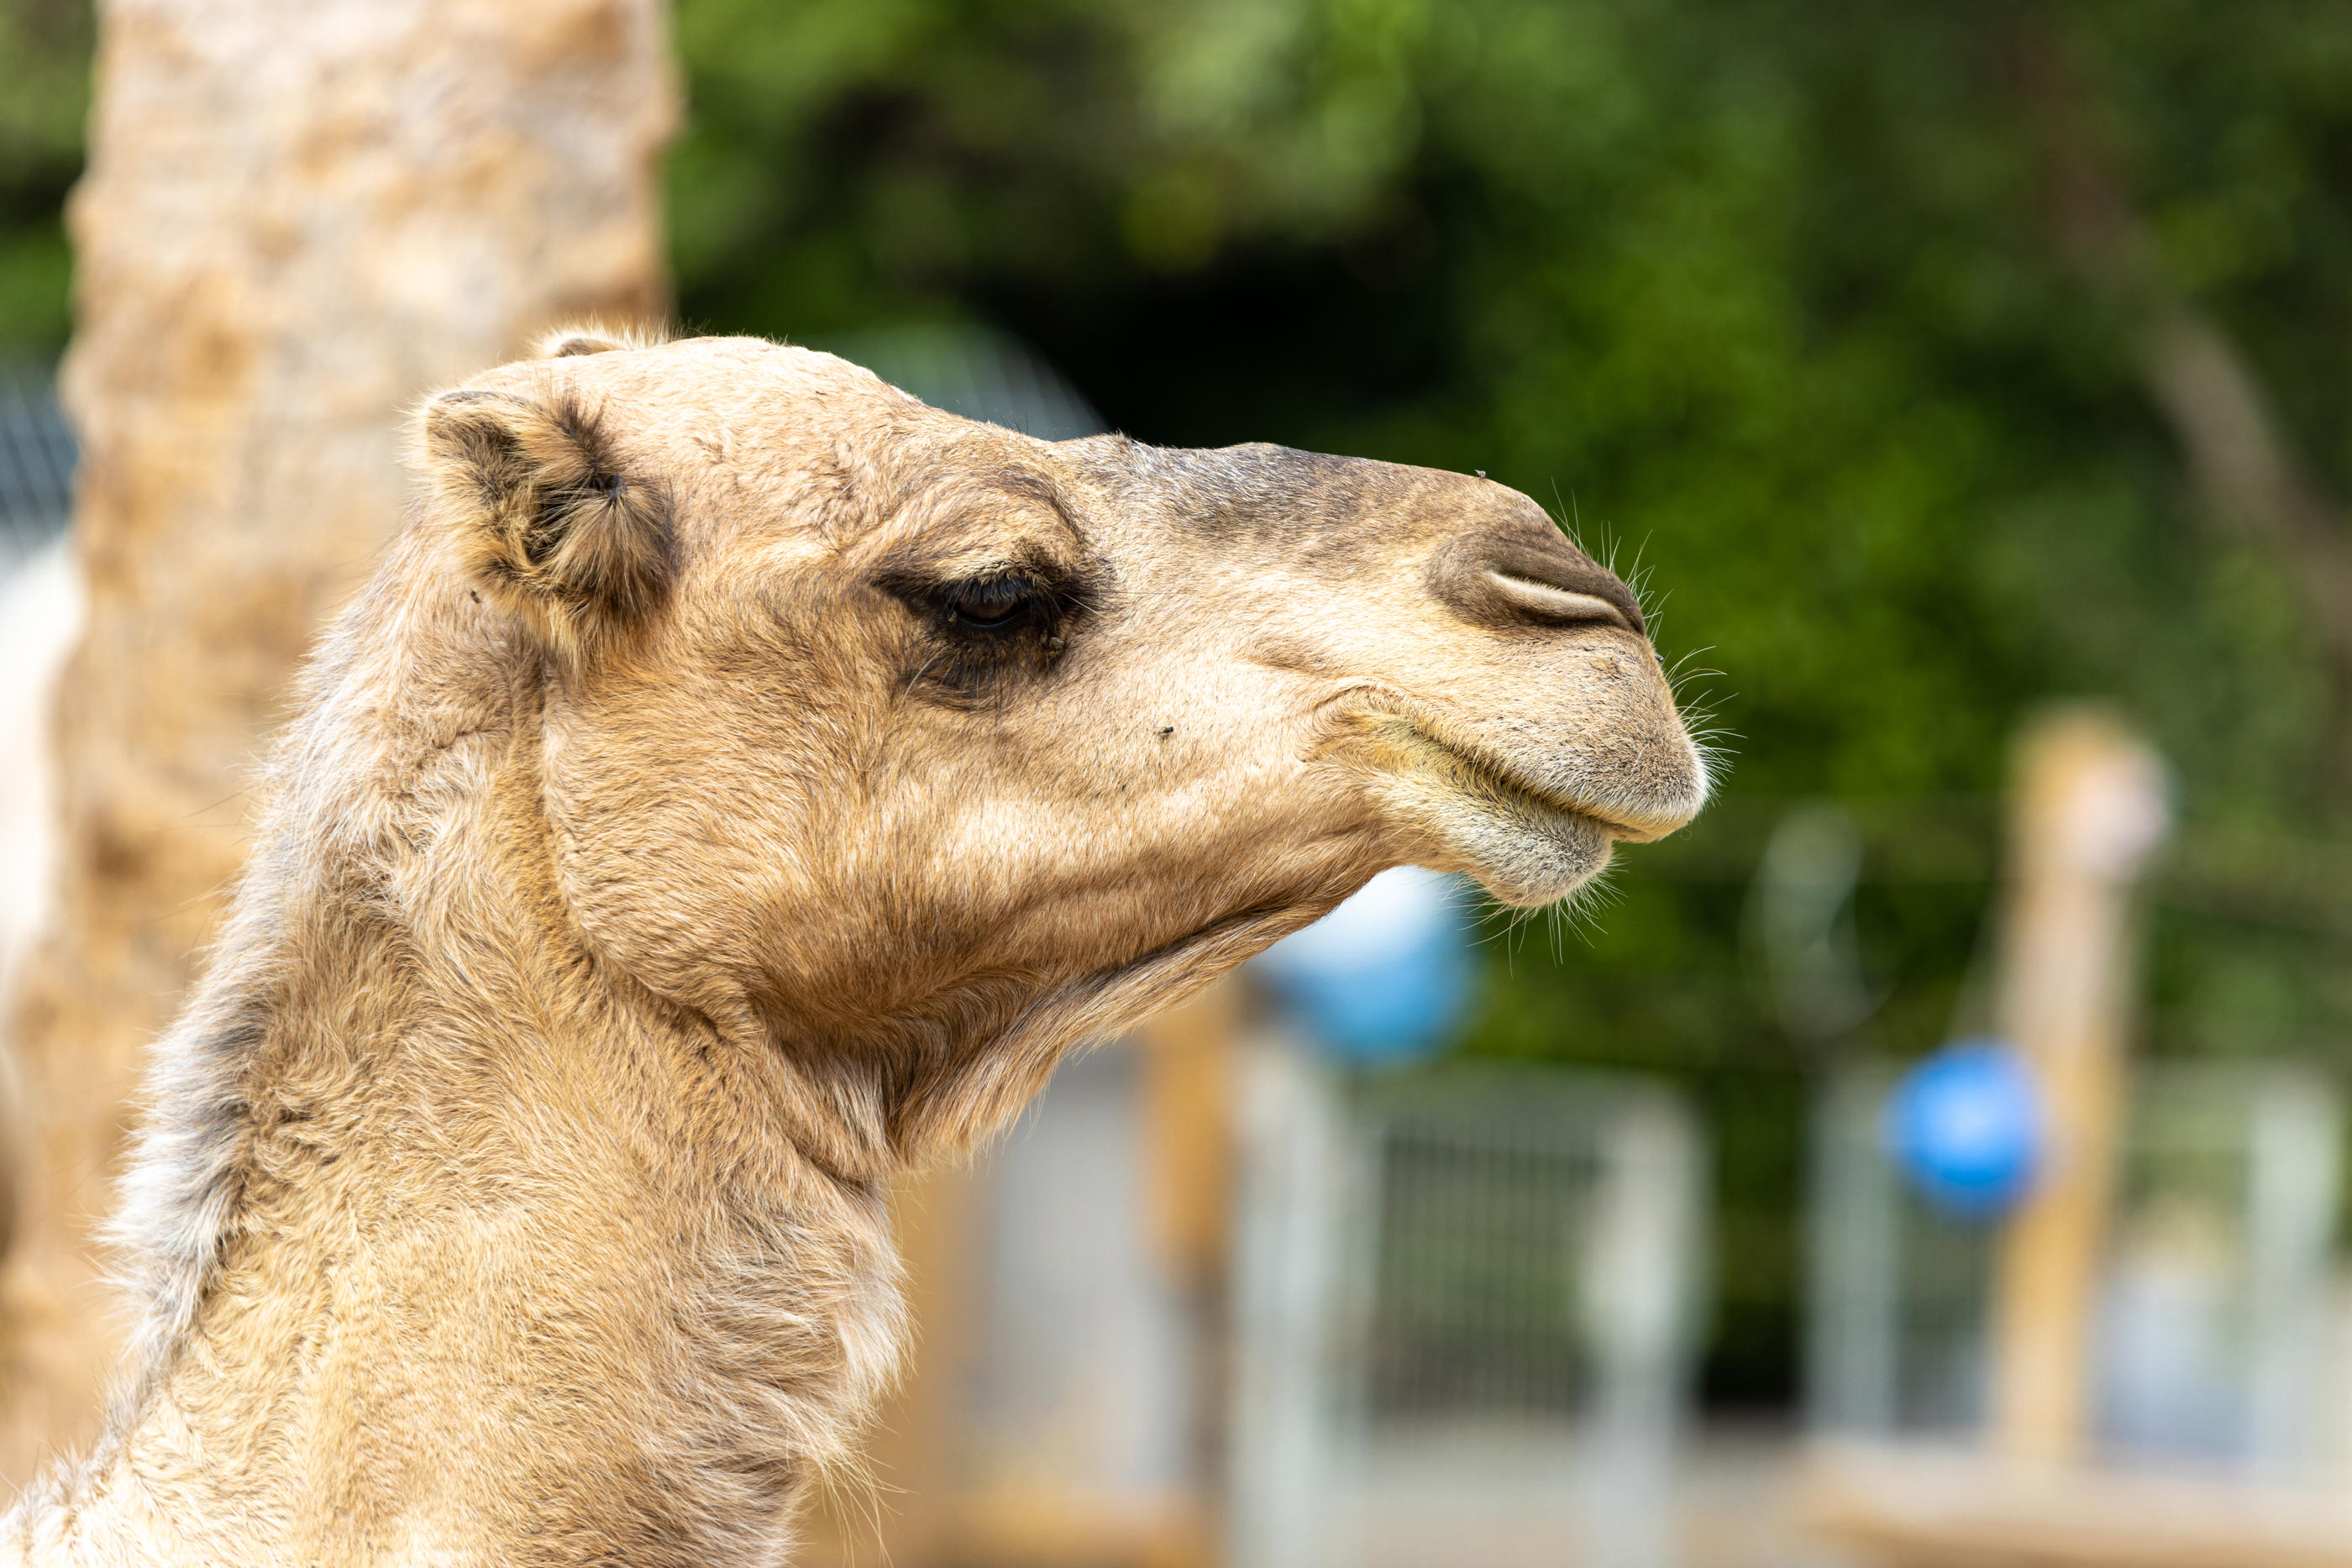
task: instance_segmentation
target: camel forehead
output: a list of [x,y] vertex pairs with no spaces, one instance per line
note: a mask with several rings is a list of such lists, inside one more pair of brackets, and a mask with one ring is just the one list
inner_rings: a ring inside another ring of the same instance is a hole
[[1260,443],[1217,449],[1160,448],[1112,434],[1052,444],[929,406],[861,367],[830,354],[751,338],[715,337],[677,340],[646,348],[510,364],[475,379],[473,386],[527,394],[556,388],[578,395],[644,459],[664,465],[768,468],[793,452],[828,465],[856,448],[874,462],[873,477],[899,491],[1015,468],[1051,478],[1080,514],[1096,510],[1079,498],[1088,494],[1134,519],[1176,528],[1202,546],[1341,571],[1471,526],[1553,536],[1553,522],[1528,497],[1483,478],[1364,458],[1331,455]]
[[1159,449],[1109,436],[1064,444],[1081,472],[1116,497],[1157,512],[1205,545],[1340,570],[1473,528],[1540,537],[1558,535],[1551,519],[1527,496],[1480,477],[1370,459],[1321,454],[1260,443],[1217,449]]

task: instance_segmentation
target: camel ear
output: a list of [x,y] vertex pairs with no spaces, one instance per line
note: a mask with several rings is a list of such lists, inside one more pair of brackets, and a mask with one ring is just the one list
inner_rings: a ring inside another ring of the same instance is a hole
[[656,323],[635,323],[615,326],[592,321],[563,326],[546,333],[537,340],[535,359],[555,359],[619,350],[656,347],[669,340],[667,331]]
[[554,359],[614,351],[631,346],[621,339],[595,329],[579,328],[559,329],[547,334],[539,340],[535,358]]
[[666,495],[659,486],[625,471],[594,418],[569,401],[541,402],[502,393],[461,389],[435,398],[425,408],[423,443],[436,512],[448,530],[469,575],[542,633],[552,651],[575,664],[649,617],[667,595],[676,572],[674,536]]

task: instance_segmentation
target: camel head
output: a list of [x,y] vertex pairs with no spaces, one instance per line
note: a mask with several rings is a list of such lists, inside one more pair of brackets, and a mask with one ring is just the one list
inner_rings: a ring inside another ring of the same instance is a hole
[[1114,435],[1052,444],[933,410],[839,359],[756,340],[704,339],[635,348],[574,336],[551,358],[509,366],[430,401],[421,416],[430,551],[409,592],[477,641],[541,671],[541,798],[556,893],[597,958],[676,1004],[751,1022],[846,1094],[895,1095],[896,1133],[967,1134],[1018,1104],[1071,1040],[1113,1030],[1322,914],[1385,867],[1408,862],[1467,873],[1504,904],[1532,906],[1567,896],[1606,865],[1615,841],[1652,840],[1691,818],[1707,786],[1633,595],[1522,495],[1482,478],[1267,446],[1160,450]]

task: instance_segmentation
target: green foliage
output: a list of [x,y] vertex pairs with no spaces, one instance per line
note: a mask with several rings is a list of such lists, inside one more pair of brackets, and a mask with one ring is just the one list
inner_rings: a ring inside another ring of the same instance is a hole
[[69,266],[62,217],[63,197],[80,170],[83,123],[87,111],[91,26],[88,0],[8,0],[0,5],[0,80],[9,84],[0,95],[0,350],[49,352],[61,346],[67,333]]
[[[1743,935],[1747,879],[1781,802],[1822,793],[1879,803],[1859,915],[1867,961],[1890,997],[1873,1030],[1885,1048],[1921,1051],[1945,1031],[1981,947],[2009,735],[2039,700],[2078,693],[2116,699],[2174,758],[2192,840],[2226,831],[2264,841],[2346,832],[2344,699],[2285,567],[2211,523],[2141,382],[2131,308],[2070,263],[2051,211],[2068,175],[2041,129],[2032,71],[2060,61],[2068,119],[2111,165],[2175,286],[2238,336],[2315,468],[2352,493],[2352,37],[2325,8],[2282,0],[2101,0],[2055,7],[1775,0],[1111,0],[1009,3],[682,0],[681,37],[695,108],[672,181],[680,297],[690,321],[799,336],[908,318],[982,317],[1039,343],[1115,422],[1146,438],[1202,444],[1258,438],[1489,473],[1558,506],[1588,541],[1646,574],[1667,654],[1726,672],[1691,684],[1731,735],[1725,802],[1685,843],[1630,853],[1612,894],[1564,927],[1497,935],[1481,1051],[1633,1064],[1685,1075],[1718,1113],[1724,1305],[1711,1378],[1719,1395],[1772,1397],[1788,1379],[1804,1072],[1753,977]],[[2352,1024],[2340,934],[2284,934],[2252,877],[2204,852],[2205,873],[2164,883],[2151,1031],[2162,1050],[2340,1051]],[[1916,875],[1906,850],[1954,797],[1971,803],[1974,862]]]

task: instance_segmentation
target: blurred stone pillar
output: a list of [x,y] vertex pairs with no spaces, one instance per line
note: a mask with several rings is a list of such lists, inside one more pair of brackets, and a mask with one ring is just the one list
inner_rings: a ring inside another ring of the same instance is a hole
[[76,336],[64,370],[65,396],[84,445],[74,533],[89,591],[88,630],[63,678],[56,733],[64,814],[56,914],[12,1011],[17,1214],[0,1291],[0,1471],[20,1480],[41,1454],[90,1437],[118,1335],[96,1249],[148,1043],[170,1019],[241,858],[249,769],[286,702],[290,674],[322,619],[365,578],[404,506],[398,452],[402,410],[427,390],[524,351],[533,335],[566,319],[643,319],[664,312],[657,162],[677,114],[663,0],[102,0],[89,168],[68,214],[79,260]]

